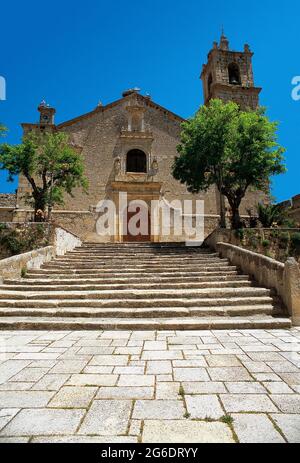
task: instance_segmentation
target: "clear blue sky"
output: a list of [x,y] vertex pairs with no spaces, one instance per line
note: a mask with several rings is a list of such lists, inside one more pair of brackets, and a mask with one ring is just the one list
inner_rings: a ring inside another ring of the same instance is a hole
[[[199,77],[200,71],[214,40],[219,40],[222,23],[233,49],[242,50],[245,42],[249,43],[254,53],[254,67],[256,86],[262,86],[261,103],[267,107],[270,118],[280,121],[280,141],[287,149],[287,161],[288,173],[274,180],[273,193],[279,201],[300,193],[300,101],[296,102],[291,99],[291,79],[300,74],[299,26],[300,11],[296,3],[260,0],[242,2],[235,0],[227,1],[177,0],[87,0],[81,2],[51,0],[51,2],[32,1],[3,3],[1,7],[1,50],[0,73],[7,80],[7,101],[0,101],[0,121],[9,128],[8,142],[19,143],[21,135],[20,122],[35,122],[39,118],[36,109],[39,102],[44,98],[57,109],[56,121],[61,122],[92,110],[100,100],[105,104],[119,98],[123,90],[138,85],[144,93],[149,91],[154,101],[184,117],[191,116],[203,102],[202,87]],[[17,184],[6,183],[6,177],[2,171],[0,178],[2,192],[14,191]]]

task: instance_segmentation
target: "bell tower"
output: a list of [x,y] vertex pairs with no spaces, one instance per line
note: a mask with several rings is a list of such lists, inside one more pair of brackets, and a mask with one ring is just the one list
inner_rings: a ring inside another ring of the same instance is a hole
[[50,107],[50,105],[48,105],[44,100],[39,104],[38,109],[38,110],[40,114],[40,124],[43,125],[54,125],[54,117],[56,112],[55,108]]
[[255,86],[252,65],[252,60],[253,54],[247,44],[244,45],[244,52],[231,51],[229,47],[229,42],[223,32],[219,43],[214,42],[212,50],[209,52],[207,62],[203,67],[201,75],[201,79],[203,84],[204,97],[206,105],[211,99],[218,98],[227,101],[234,101],[243,109],[249,108],[253,110],[259,106],[259,95],[262,89]]

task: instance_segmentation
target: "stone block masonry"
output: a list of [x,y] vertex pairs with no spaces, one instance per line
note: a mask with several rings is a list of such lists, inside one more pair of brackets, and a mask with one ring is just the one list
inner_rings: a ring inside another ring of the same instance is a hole
[[[120,331],[32,331],[28,332],[0,331],[1,355],[5,355],[0,366],[0,443],[24,442],[37,443],[192,443],[300,443],[300,328],[271,330],[216,330]],[[130,353],[132,348],[138,348],[135,354]],[[120,355],[120,349],[128,351]],[[172,358],[171,353],[182,360]]]

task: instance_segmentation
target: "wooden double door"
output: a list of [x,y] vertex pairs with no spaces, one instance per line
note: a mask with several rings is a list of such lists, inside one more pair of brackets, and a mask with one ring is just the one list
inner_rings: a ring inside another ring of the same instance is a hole
[[144,206],[138,205],[134,212],[128,210],[128,208],[125,210],[123,218],[123,242],[151,242],[151,215],[148,208]]

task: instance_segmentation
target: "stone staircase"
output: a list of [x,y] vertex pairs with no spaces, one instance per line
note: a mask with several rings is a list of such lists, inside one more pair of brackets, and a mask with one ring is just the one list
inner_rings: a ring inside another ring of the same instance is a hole
[[153,329],[193,329],[266,328],[285,328],[291,326],[291,322],[277,299],[272,296],[270,290],[258,287],[247,276],[239,274],[237,268],[230,265],[227,259],[221,259],[217,254],[205,249],[189,247],[175,244],[106,244],[86,243],[79,248],[42,266],[41,270],[29,270],[24,278],[17,280],[5,280],[0,292],[0,329],[67,329],[136,329],[140,330]]

